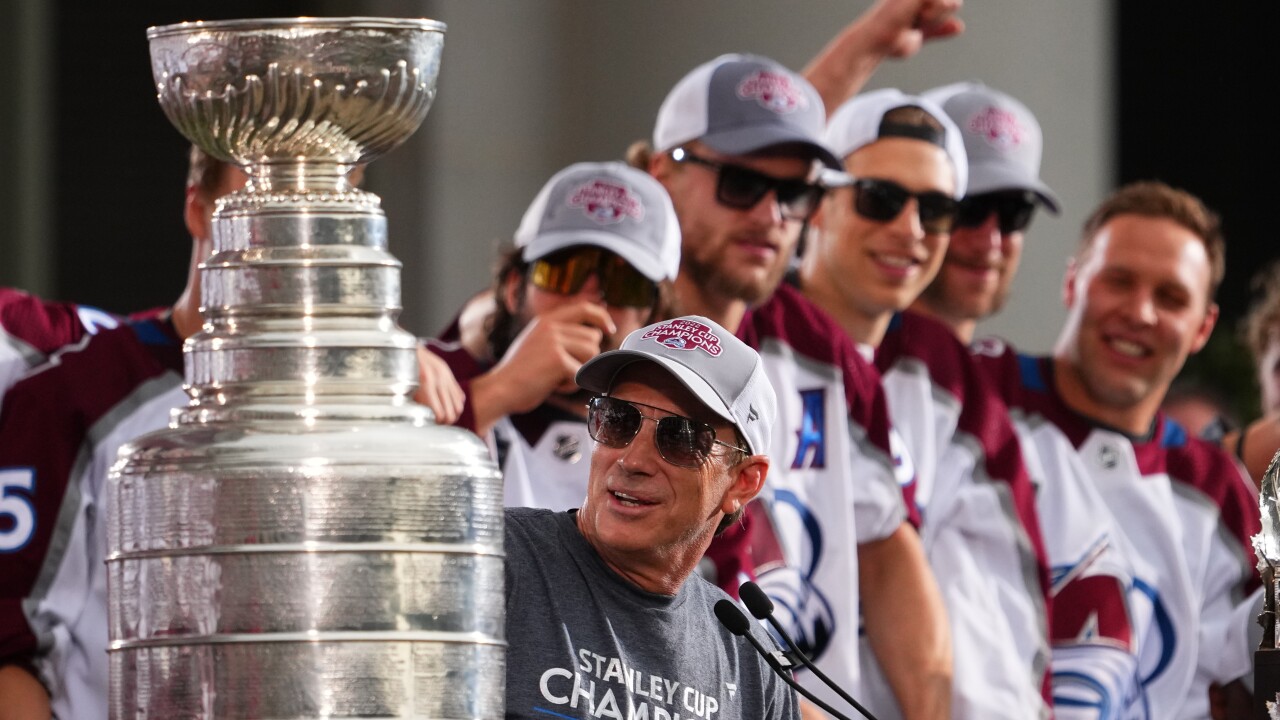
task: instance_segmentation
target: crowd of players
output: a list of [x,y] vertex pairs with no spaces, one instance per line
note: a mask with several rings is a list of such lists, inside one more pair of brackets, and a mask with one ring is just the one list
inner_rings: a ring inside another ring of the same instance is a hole
[[[1051,355],[1034,358],[974,330],[1005,303],[1034,213],[1060,211],[1056,195],[1038,178],[1042,140],[1035,116],[1014,97],[973,82],[913,94],[859,90],[882,57],[913,55],[925,40],[959,33],[958,2],[883,0],[834,38],[801,76],[762,56],[724,55],[691,70],[658,108],[652,139],[632,145],[624,162],[579,162],[552,176],[530,205],[488,289],[468,301],[445,332],[423,344],[420,401],[486,440],[504,473],[506,505],[553,511],[508,514],[508,603],[526,610],[508,630],[507,716],[626,717],[642,701],[662,705],[619,675],[617,698],[600,671],[586,690],[587,654],[699,688],[702,717],[822,717],[707,628],[713,584],[735,599],[744,580],[760,584],[798,644],[879,718],[1247,718],[1261,588],[1249,540],[1259,529],[1256,482],[1280,443],[1280,292],[1273,289],[1251,318],[1248,336],[1264,380],[1264,419],[1216,443],[1192,436],[1159,409],[1173,378],[1214,329],[1225,250],[1217,216],[1192,195],[1153,181],[1122,186],[1090,213],[1061,287],[1068,316]],[[246,183],[239,170],[193,151],[185,214],[194,244],[186,291],[172,308],[121,318],[0,288],[0,698],[0,718],[105,718],[106,612],[101,500],[107,472],[124,441],[168,424],[170,409],[183,405],[181,344],[201,328],[199,262],[211,255],[210,217],[217,199]],[[795,677],[821,700],[837,706],[840,697],[803,669]]]

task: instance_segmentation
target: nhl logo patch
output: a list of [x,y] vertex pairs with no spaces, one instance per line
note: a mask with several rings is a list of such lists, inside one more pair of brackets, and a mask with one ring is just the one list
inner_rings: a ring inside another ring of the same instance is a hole
[[566,463],[573,464],[577,462],[582,456],[580,444],[578,437],[568,434],[558,435],[552,452],[555,456]]
[[640,340],[651,339],[673,350],[686,350],[701,349],[712,357],[718,357],[723,351],[719,338],[710,327],[699,322],[681,319],[676,319],[661,324],[648,331],[642,336]]
[[1098,461],[1101,466],[1108,470],[1113,470],[1119,465],[1120,457],[1118,450],[1110,444],[1105,444],[1100,447],[1098,454]]
[[1020,145],[1024,141],[1025,132],[1014,113],[994,107],[988,107],[971,118],[968,125],[970,131],[986,140],[989,144],[998,149],[1007,151]]
[[570,195],[568,201],[569,207],[583,209],[585,215],[600,224],[612,224],[620,222],[625,218],[629,217],[639,221],[644,218],[644,207],[639,197],[626,186],[604,180],[594,180],[578,187]]
[[743,99],[753,99],[761,106],[777,114],[788,114],[808,107],[808,100],[802,89],[798,86],[785,74],[762,70],[745,77],[738,85],[736,91],[738,96]]

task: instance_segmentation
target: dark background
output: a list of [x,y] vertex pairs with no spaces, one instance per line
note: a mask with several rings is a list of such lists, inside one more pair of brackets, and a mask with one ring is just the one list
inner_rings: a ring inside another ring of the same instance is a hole
[[1263,224],[1278,205],[1272,167],[1280,159],[1276,107],[1276,72],[1280,69],[1274,36],[1280,9],[1275,3],[1220,3],[1209,5],[1176,2],[1164,7],[1145,2],[1117,2],[1118,132],[1118,183],[1156,178],[1193,192],[1222,215],[1227,245],[1226,276],[1217,296],[1223,315],[1207,349],[1189,361],[1183,376],[1228,393],[1238,419],[1256,416],[1257,395],[1252,363],[1240,342],[1236,327],[1251,303],[1252,277],[1277,259],[1276,230]]

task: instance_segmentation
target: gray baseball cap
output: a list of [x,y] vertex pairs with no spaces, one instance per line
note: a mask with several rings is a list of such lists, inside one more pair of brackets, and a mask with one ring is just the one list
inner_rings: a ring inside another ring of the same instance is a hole
[[969,194],[973,195],[1003,190],[1028,190],[1035,193],[1047,208],[1056,215],[1059,211],[1059,201],[1051,189],[1039,179],[1043,142],[1041,128],[1035,117],[1025,105],[1013,97],[976,82],[960,82],[930,90],[923,96],[938,103],[959,127],[969,159]]
[[765,373],[758,353],[715,322],[700,316],[686,316],[653,324],[630,333],[618,349],[600,354],[582,366],[576,376],[577,383],[589,392],[606,393],[613,387],[615,377],[625,367],[640,360],[649,360],[664,368],[712,411],[735,426],[745,439],[752,454],[767,454],[777,407],[776,394]]
[[578,163],[561,170],[546,183],[527,210],[514,236],[515,247],[522,248],[522,259],[529,262],[568,247],[580,245],[598,246],[617,254],[654,282],[674,279],[679,269],[681,239],[678,220],[669,196],[661,184],[647,173],[618,162]]
[[685,143],[697,140],[718,152],[729,155],[744,155],[787,143],[808,148],[827,167],[840,168],[839,160],[822,141],[825,111],[820,95],[807,80],[771,59],[753,55],[727,54],[697,67],[676,84],[660,107],[653,135],[653,146],[657,152],[667,152]]
[[[906,94],[896,89],[888,88],[859,94],[839,107],[829,120],[826,133],[826,142],[843,158],[882,138],[903,136],[906,132],[884,122],[884,115],[900,107],[917,107],[929,113],[943,126],[943,136],[939,138],[927,137],[922,134],[909,136],[940,145],[952,163],[956,177],[956,198],[965,196],[969,174],[967,157],[959,129],[940,106],[924,97]],[[835,176],[830,173],[825,173],[827,179]]]

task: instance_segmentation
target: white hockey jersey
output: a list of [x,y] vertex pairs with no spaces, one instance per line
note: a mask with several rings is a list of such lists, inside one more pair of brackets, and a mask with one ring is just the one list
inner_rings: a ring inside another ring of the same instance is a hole
[[954,654],[952,717],[1018,720],[1049,717],[1049,572],[1032,486],[1007,409],[966,348],[945,325],[922,315],[908,312],[895,315],[874,358],[882,374],[891,417],[916,465],[916,500],[922,520],[921,537],[949,614]]
[[[908,458],[891,450],[890,429],[884,395],[875,369],[866,361],[831,318],[792,288],[784,285],[764,304],[748,313],[738,335],[759,352],[779,400],[764,504],[753,503],[745,532],[723,534],[709,552],[722,568],[732,565],[724,559],[735,554],[775,603],[775,614],[794,638],[836,683],[857,695],[860,691],[858,545],[890,536],[908,517],[902,490],[914,477]],[[814,693],[838,706],[842,701],[803,670],[796,675]]]
[[[1208,717],[1208,687],[1211,682],[1227,683],[1249,674],[1253,657],[1248,629],[1262,602],[1249,539],[1259,528],[1258,503],[1252,485],[1229,456],[1212,444],[1188,437],[1181,427],[1163,415],[1157,417],[1148,437],[1136,438],[1098,424],[1068,408],[1053,386],[1053,359],[1018,355],[998,340],[986,340],[974,350],[1017,415],[1021,430],[1035,447],[1044,475],[1043,515],[1078,532],[1102,534],[1123,558],[1107,560],[1087,552],[1054,557],[1055,599],[1054,611],[1055,687],[1060,717],[1167,719]],[[1098,649],[1122,649],[1128,657],[1121,659]]]

